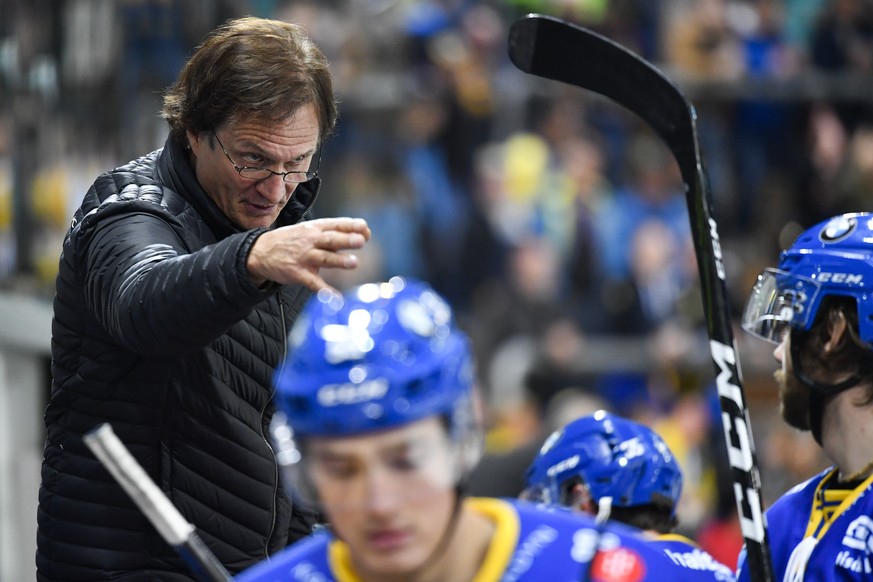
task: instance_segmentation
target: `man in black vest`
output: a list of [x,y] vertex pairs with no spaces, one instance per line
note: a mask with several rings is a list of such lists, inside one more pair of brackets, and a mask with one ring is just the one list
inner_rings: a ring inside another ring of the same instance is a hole
[[45,419],[47,431],[38,516],[37,580],[191,580],[190,572],[83,443],[82,434],[107,421],[230,572],[240,571],[310,532],[313,516],[294,508],[282,490],[267,432],[273,413],[271,401],[273,372],[285,355],[287,331],[311,293],[328,286],[318,272],[323,268],[355,269],[358,259],[344,251],[362,247],[371,235],[365,220],[349,218],[306,219],[318,193],[320,149],[334,126],[337,114],[327,60],[298,25],[255,17],[229,21],[205,37],[164,97],[163,115],[171,127],[165,147],[98,177],[76,213],[63,245],[54,304],[52,355],[53,388]]

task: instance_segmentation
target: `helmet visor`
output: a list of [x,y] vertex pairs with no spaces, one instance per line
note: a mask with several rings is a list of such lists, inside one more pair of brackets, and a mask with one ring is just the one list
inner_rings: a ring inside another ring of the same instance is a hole
[[558,504],[559,500],[554,482],[552,482],[547,485],[540,483],[526,487],[519,496],[520,499],[550,505]]
[[821,286],[814,280],[776,269],[769,268],[763,271],[758,277],[745,308],[742,320],[742,328],[749,333],[770,342],[777,344],[781,343],[785,333],[791,327],[806,329],[810,325],[811,305],[814,305]]

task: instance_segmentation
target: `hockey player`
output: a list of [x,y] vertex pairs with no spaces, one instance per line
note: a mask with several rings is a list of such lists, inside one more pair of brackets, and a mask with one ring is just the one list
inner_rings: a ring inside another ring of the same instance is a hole
[[646,426],[601,410],[574,420],[548,437],[526,473],[526,487],[521,497],[549,505],[558,505],[597,516],[598,521],[613,519],[643,530],[650,545],[662,552],[675,564],[670,574],[677,580],[707,580],[730,581],[734,579],[733,570],[717,561],[686,537],[674,533],[677,523],[675,508],[681,494],[683,474],[671,451],[658,434]]
[[341,296],[322,292],[307,305],[291,332],[291,353],[276,376],[276,403],[285,418],[272,424],[276,453],[296,502],[316,502],[330,526],[239,575],[238,582],[313,581],[470,581],[622,581],[677,580],[663,574],[671,564],[664,554],[649,547],[633,529],[619,524],[596,524],[593,519],[570,512],[547,511],[522,501],[463,497],[463,482],[480,455],[482,433],[474,407],[474,371],[468,339],[454,326],[452,312],[444,300],[425,284],[396,278],[387,283],[362,285]]
[[[782,252],[777,269],[767,269],[759,275],[745,309],[742,324],[746,331],[777,345],[773,355],[782,368],[776,372],[783,420],[792,427],[810,432],[834,466],[785,493],[767,512],[775,580],[796,581],[873,580],[871,557],[873,548],[873,368],[873,300],[870,296],[873,278],[873,213],[843,214],[816,225],[801,234],[790,248]],[[739,561],[739,580],[752,580],[742,552]]]

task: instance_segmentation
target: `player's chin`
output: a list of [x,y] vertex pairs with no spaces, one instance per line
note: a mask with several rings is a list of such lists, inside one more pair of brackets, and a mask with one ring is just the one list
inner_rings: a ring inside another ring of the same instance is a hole
[[373,563],[378,565],[383,569],[398,572],[418,567],[427,558],[427,551],[416,537],[408,533],[373,539],[372,537],[366,539],[363,544],[366,554],[373,557]]
[[427,560],[424,554],[408,547],[404,550],[382,551],[371,551],[367,553],[367,568],[375,579],[405,579],[425,565]]

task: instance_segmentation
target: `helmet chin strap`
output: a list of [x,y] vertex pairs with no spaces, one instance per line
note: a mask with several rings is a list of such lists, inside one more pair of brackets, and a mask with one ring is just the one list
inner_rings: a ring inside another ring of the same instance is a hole
[[602,524],[608,520],[611,513],[613,498],[610,496],[603,496],[598,501],[598,510],[594,521],[598,524]]
[[801,341],[796,341],[793,330],[790,347],[793,374],[803,384],[811,389],[810,404],[810,430],[817,443],[822,446],[822,424],[825,401],[827,397],[834,396],[857,385],[863,381],[862,373],[868,373],[873,367],[869,362],[861,362],[857,371],[851,376],[843,381],[832,384],[820,382],[812,378],[802,370],[799,345]]

